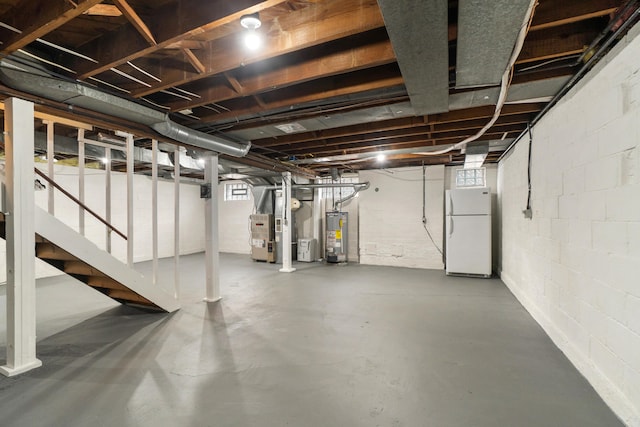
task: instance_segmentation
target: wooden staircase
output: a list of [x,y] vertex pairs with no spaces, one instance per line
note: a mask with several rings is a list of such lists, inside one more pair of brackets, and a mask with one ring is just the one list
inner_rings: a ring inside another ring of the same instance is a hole
[[[121,303],[138,305],[169,312],[176,311],[180,307],[175,299],[143,276],[98,247],[66,225],[40,208],[36,207],[35,218],[36,242],[35,252],[36,256],[59,270],[68,274],[100,292]],[[0,237],[6,238],[6,224],[4,214],[0,213]]]

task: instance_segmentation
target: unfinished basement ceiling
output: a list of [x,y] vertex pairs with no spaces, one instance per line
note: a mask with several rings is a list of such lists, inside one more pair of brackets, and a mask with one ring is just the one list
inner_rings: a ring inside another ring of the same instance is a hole
[[[436,156],[424,154],[451,146],[478,132],[492,118],[499,93],[499,83],[530,1],[526,0],[492,2],[491,8],[480,0],[266,0],[104,0],[0,0],[0,46],[2,57],[21,55],[21,61],[37,64],[59,79],[77,80],[169,115],[171,120],[196,130],[238,141],[251,140],[250,154],[233,162],[274,171],[289,170],[310,176],[337,167],[351,170],[431,164],[462,164],[465,158],[460,149]],[[595,50],[638,8],[638,1],[610,0],[540,0],[515,66],[510,91],[499,118],[477,142],[490,141],[487,162],[494,162],[591,55],[583,55],[593,42]],[[19,96],[36,101],[36,109],[93,124],[103,129],[132,131],[140,148],[148,148],[150,138],[171,142],[142,123],[109,116],[108,112],[77,108],[71,112],[65,102],[56,102],[0,84],[1,97]],[[258,12],[263,25],[257,30],[264,40],[260,50],[248,51],[242,44],[241,16]],[[389,152],[385,164],[377,163],[372,153]],[[74,137],[67,127],[55,128],[66,137]]]

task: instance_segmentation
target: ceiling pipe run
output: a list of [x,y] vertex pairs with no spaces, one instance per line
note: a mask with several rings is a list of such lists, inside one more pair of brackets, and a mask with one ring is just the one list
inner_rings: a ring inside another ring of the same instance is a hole
[[55,101],[68,104],[70,109],[77,106],[151,127],[155,131],[164,136],[187,145],[236,157],[243,157],[247,155],[251,147],[250,141],[238,142],[229,140],[220,136],[210,135],[173,122],[167,114],[105,92],[78,82],[71,82],[49,76],[46,71],[5,58],[0,61],[0,81],[14,89]]

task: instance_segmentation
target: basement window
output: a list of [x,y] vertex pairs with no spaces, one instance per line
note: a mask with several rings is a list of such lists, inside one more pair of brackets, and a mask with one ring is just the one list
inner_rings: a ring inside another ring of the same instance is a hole
[[486,187],[486,168],[468,168],[466,169],[460,169],[456,170],[456,187]]
[[243,201],[250,200],[249,191],[249,186],[245,183],[225,183],[224,200],[227,201]]

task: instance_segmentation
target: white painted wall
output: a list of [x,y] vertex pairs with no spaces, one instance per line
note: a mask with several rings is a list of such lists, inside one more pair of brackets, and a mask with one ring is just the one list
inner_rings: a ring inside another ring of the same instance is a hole
[[501,272],[503,281],[624,422],[631,426],[640,426],[640,60],[640,30],[637,26],[594,71],[576,87],[533,128],[532,185],[533,220],[526,220],[521,212],[525,208],[527,195],[527,140],[521,141],[499,167],[499,203],[501,211]]
[[[422,194],[423,188],[422,167],[413,167],[384,170],[360,171],[360,182],[370,181],[370,189],[360,193],[359,200],[360,224],[360,263],[367,264],[419,268],[443,269],[442,256],[430,240],[422,224]],[[443,234],[443,206],[445,171],[444,166],[429,166],[427,170],[426,191],[426,214],[428,227],[438,247],[442,250]]]
[[255,211],[253,197],[250,191],[250,200],[246,201],[224,201],[225,183],[234,184],[240,181],[226,181],[219,184],[218,198],[219,210],[219,227],[220,237],[219,244],[220,252],[236,253],[243,254],[250,254],[251,250],[250,241],[250,226],[249,217]]
[[[204,251],[204,203],[199,197],[199,185],[182,184],[180,191],[180,250],[182,254]],[[152,182],[150,177],[134,174],[134,262],[152,259],[151,208],[151,198]],[[173,256],[174,239],[173,232],[174,182],[161,180],[158,184],[159,216],[159,257]],[[88,169],[85,172],[85,204],[100,215],[105,217],[105,171]],[[112,171],[112,224],[126,234],[126,174]],[[78,206],[56,189],[55,196],[55,216],[78,231]],[[78,168],[55,164],[54,178],[56,182],[72,194],[78,196]],[[104,249],[106,239],[105,226],[86,213],[86,236],[100,248]],[[112,254],[122,261],[126,263],[126,242],[113,232],[112,239]],[[36,277],[45,277],[62,274],[42,261],[36,259]],[[4,240],[0,240],[0,281],[6,281],[6,248]],[[46,210],[48,203],[48,190],[35,192],[36,205]],[[39,169],[46,170],[46,165],[38,164]]]

